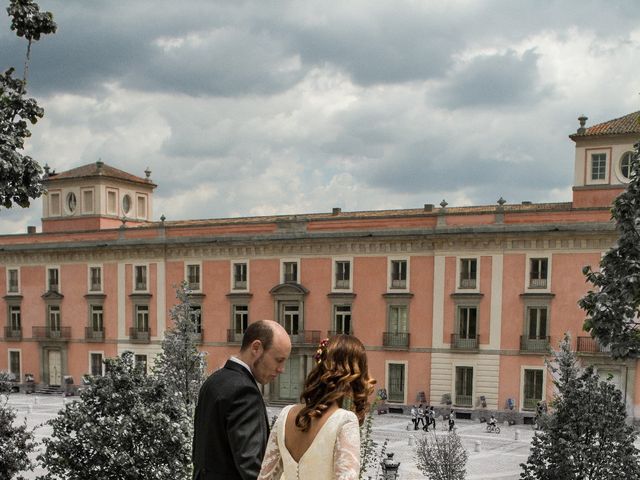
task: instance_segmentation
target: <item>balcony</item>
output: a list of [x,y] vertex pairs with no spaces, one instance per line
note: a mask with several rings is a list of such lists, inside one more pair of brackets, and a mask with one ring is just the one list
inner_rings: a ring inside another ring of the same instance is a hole
[[541,353],[547,353],[550,348],[550,337],[538,337],[520,336],[520,352]]
[[349,283],[350,283],[349,279],[337,279],[335,282],[335,289],[348,289],[349,287]]
[[291,342],[295,345],[318,345],[321,340],[321,331],[313,330],[300,330],[295,333],[290,333]]
[[391,284],[391,288],[394,289],[406,289],[406,279],[392,279]]
[[475,289],[476,287],[476,280],[477,279],[474,278],[470,279],[461,279],[459,288],[462,289]]
[[403,332],[383,332],[383,346],[388,348],[395,349],[409,349],[409,344],[410,334]]
[[473,397],[470,395],[455,394],[455,406],[460,407],[472,407],[473,405]]
[[451,348],[458,350],[477,351],[479,347],[479,334],[474,337],[463,336],[460,334],[451,334]]
[[530,279],[529,288],[532,289],[543,289],[547,288],[547,279],[545,278],[532,278]]
[[531,398],[524,398],[523,403],[523,409],[526,410],[535,410],[538,403],[541,402],[541,399]]
[[235,280],[234,283],[234,287],[232,287],[236,290],[246,290],[247,286],[247,284],[246,280]]
[[62,327],[55,329],[56,328],[34,326],[32,330],[32,335],[34,339],[41,340],[45,340],[68,341],[71,337],[71,327]]
[[577,339],[577,351],[580,353],[610,353],[611,347],[609,346],[605,347],[600,344],[595,338],[590,337],[579,336]]
[[193,281],[189,281],[191,282],[188,282],[188,289],[191,291],[199,291],[200,289],[200,282]]
[[18,327],[19,328],[9,327],[11,326],[7,326],[5,327],[4,328],[4,337],[6,341],[20,341],[22,338],[22,329]]
[[104,333],[104,329],[96,329],[92,327],[85,327],[85,340],[91,342],[103,342],[105,337]]
[[228,329],[227,332],[227,342],[230,343],[240,344],[242,341],[244,334],[244,332],[233,329]]
[[142,330],[132,326],[129,330],[129,336],[131,341],[135,343],[150,343],[150,332],[147,330]]

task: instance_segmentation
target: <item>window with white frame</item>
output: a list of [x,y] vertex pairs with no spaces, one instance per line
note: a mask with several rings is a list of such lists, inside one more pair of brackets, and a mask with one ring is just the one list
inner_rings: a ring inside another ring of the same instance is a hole
[[59,269],[56,267],[51,267],[47,269],[47,290],[51,292],[60,292],[60,286]]
[[548,326],[548,306],[527,306],[527,338],[530,340],[544,340],[547,338]]
[[631,172],[631,166],[634,153],[632,152],[625,152],[622,156],[619,163],[619,169],[620,173],[624,180],[629,180]]
[[538,288],[541,289],[546,289],[548,286],[548,270],[549,258],[530,258],[529,281],[529,288],[534,289]]
[[455,399],[454,403],[456,406],[467,407],[473,407],[473,367],[463,366],[455,366]]
[[334,330],[335,334],[352,334],[352,322],[351,305],[334,305]]
[[9,308],[9,326],[12,331],[16,332],[21,330],[21,307],[18,305],[11,305]]
[[61,328],[61,318],[60,307],[57,305],[48,305],[48,326],[51,332],[60,332]]
[[147,197],[144,195],[137,195],[137,218],[144,219],[148,218],[147,217]]
[[135,306],[135,327],[138,332],[149,332],[149,305],[144,305],[139,304]]
[[186,264],[186,280],[188,284],[189,289],[193,291],[201,291],[201,268],[200,264]]
[[539,402],[543,401],[544,383],[544,373],[542,369],[524,369],[523,401],[523,410],[534,410]]
[[477,289],[477,262],[478,262],[476,258],[460,258],[460,268],[459,289]]
[[90,371],[92,376],[99,376],[103,375],[104,370],[103,369],[104,364],[103,361],[103,354],[100,352],[90,352]]
[[137,291],[147,291],[147,265],[134,265],[134,289]]
[[81,199],[82,197],[82,214],[89,214],[93,213],[94,209],[94,200],[93,202],[94,194],[94,189],[83,189]]
[[393,259],[389,261],[390,269],[390,289],[407,289],[408,267],[408,261],[405,259]]
[[73,214],[76,212],[77,204],[77,198],[75,193],[73,192],[69,192],[66,197],[65,205],[67,214]]
[[49,216],[61,216],[61,196],[60,192],[49,192],[48,196],[49,210]]
[[118,215],[118,206],[117,191],[113,190],[107,190],[107,214],[114,215]]
[[389,362],[387,366],[388,384],[388,402],[404,403],[406,391],[406,365],[403,363],[393,363]]
[[194,333],[201,334],[202,332],[202,309],[201,305],[190,305],[189,316],[190,314],[190,319],[193,324],[194,328]]
[[244,304],[237,304],[232,306],[232,332],[239,335],[244,333],[248,326],[248,322],[249,310],[248,305]]
[[593,181],[606,180],[606,175],[607,159],[606,153],[591,153],[591,180]]
[[283,283],[298,283],[298,261],[283,261],[282,265]]
[[335,280],[334,289],[350,289],[351,285],[351,262],[348,260],[337,260],[334,265],[335,273]]
[[9,350],[9,373],[15,376],[15,377],[20,382],[21,374],[21,350]]
[[135,354],[134,358],[135,366],[141,368],[143,373],[147,375],[147,367],[148,363],[147,359],[147,355],[143,354]]
[[469,340],[476,339],[477,333],[477,313],[478,311],[476,306],[458,306],[458,334],[460,339]]
[[7,292],[10,294],[15,294],[19,293],[20,289],[19,280],[19,268],[8,268],[7,271]]
[[91,328],[93,332],[102,332],[104,328],[103,313],[103,305],[94,304],[90,306]]
[[89,269],[89,291],[94,292],[102,292],[102,267],[98,266],[90,266]]
[[284,304],[282,305],[281,314],[282,316],[280,320],[281,325],[285,328],[286,332],[290,335],[298,335],[301,329],[300,320],[300,307],[298,303]]
[[389,305],[389,310],[388,328],[390,333],[400,334],[407,333],[408,329],[408,305]]
[[245,262],[234,262],[232,265],[232,288],[235,290],[247,290],[248,286],[248,264]]

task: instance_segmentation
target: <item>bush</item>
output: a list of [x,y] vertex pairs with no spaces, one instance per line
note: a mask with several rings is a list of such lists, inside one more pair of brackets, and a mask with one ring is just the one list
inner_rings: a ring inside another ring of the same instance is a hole
[[434,480],[464,480],[466,472],[466,463],[468,458],[468,454],[462,445],[460,438],[455,432],[450,432],[445,435],[438,435],[433,432],[417,439],[415,456],[418,469],[428,478]]
[[[5,479],[10,479],[20,472],[32,469],[32,462],[27,455],[34,450],[33,432],[27,429],[26,421],[21,425],[15,426],[16,411],[8,406],[8,398],[2,395],[10,391],[11,383],[9,375],[5,372],[0,372],[0,478]],[[17,476],[18,480],[22,479],[22,476]]]

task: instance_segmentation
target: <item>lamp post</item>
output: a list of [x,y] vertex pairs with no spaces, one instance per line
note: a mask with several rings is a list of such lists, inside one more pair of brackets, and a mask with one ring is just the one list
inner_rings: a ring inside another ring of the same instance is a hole
[[383,475],[382,478],[384,480],[398,480],[398,471],[400,463],[399,461],[394,461],[393,459],[394,453],[387,453],[387,457],[381,462]]

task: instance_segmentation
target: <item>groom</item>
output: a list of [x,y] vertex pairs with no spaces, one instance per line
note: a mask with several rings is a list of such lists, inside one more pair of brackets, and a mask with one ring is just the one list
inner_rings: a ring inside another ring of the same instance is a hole
[[244,334],[239,354],[230,358],[223,368],[212,374],[201,387],[195,414],[193,448],[194,480],[255,480],[259,473],[269,433],[269,421],[258,384],[266,385],[284,371],[284,365],[291,352],[291,344],[289,336],[281,325],[271,320],[260,320],[249,325]]

